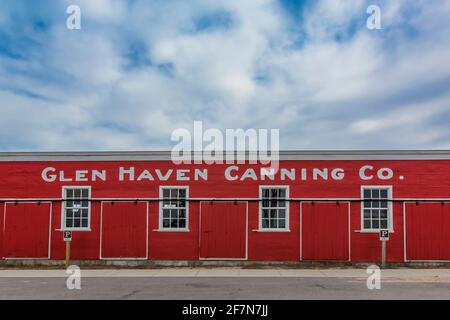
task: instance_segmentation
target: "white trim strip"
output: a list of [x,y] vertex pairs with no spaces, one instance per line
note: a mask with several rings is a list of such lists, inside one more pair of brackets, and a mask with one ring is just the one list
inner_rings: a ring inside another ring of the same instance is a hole
[[[278,151],[279,160],[446,160],[450,159],[450,150],[346,150],[306,150],[302,151]],[[171,151],[91,151],[86,152],[0,152],[0,162],[29,161],[171,161]],[[258,152],[240,151],[231,151],[222,153],[225,160],[227,155],[233,155],[235,160],[239,156],[246,159],[257,156]],[[201,152],[191,152],[191,159],[198,158]]]

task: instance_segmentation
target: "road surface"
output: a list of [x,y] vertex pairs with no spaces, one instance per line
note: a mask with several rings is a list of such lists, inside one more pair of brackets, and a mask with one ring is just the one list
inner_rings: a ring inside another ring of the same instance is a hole
[[81,270],[81,290],[67,290],[67,276],[64,270],[0,270],[0,299],[87,299],[91,300],[104,299],[145,299],[192,300],[225,299],[229,300],[300,299],[450,299],[450,269],[402,269],[382,270],[381,279],[381,289],[368,290],[367,285],[367,275],[364,269],[289,270],[285,269],[257,270],[225,268],[221,269],[181,269],[127,270]]

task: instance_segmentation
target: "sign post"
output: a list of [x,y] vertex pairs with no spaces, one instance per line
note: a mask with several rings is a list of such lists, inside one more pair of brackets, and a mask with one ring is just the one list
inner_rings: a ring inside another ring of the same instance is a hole
[[386,243],[389,239],[389,230],[385,229],[381,229],[380,232],[380,240],[382,244],[381,261],[382,259],[381,264],[383,268],[386,266]]
[[69,265],[70,257],[70,246],[72,239],[72,231],[63,231],[63,234],[64,240],[66,244],[66,252],[65,263],[66,269]]

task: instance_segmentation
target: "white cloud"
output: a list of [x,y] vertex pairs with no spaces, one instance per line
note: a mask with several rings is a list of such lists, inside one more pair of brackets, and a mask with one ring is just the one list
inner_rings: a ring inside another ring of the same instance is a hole
[[[230,128],[280,128],[283,148],[377,148],[441,146],[450,133],[445,127],[433,127],[433,122],[450,109],[450,98],[441,87],[450,82],[450,66],[448,62],[450,23],[447,18],[450,8],[441,1],[434,3],[419,1],[414,4],[418,9],[411,15],[408,1],[382,2],[383,31],[368,31],[363,23],[351,32],[347,30],[357,17],[365,17],[367,1],[321,1],[306,11],[303,21],[297,21],[308,37],[297,44],[292,40],[301,37],[275,0],[231,1],[134,1],[130,7],[125,7],[125,2],[112,0],[90,1],[80,1],[85,21],[93,24],[77,32],[71,32],[57,25],[50,31],[48,41],[38,54],[28,61],[16,61],[0,57],[0,74],[5,74],[13,67],[22,72],[4,77],[0,84],[3,88],[18,87],[49,98],[40,100],[5,89],[0,92],[3,116],[0,120],[1,130],[16,138],[17,142],[2,141],[8,147],[62,150],[73,149],[135,149],[170,148],[170,132],[177,127],[192,127],[192,120],[204,120],[207,127]],[[220,9],[232,13],[234,24],[229,28],[194,32],[194,20]],[[141,52],[152,64],[127,69],[126,48],[136,40],[149,50]],[[63,84],[45,81],[27,74],[27,70],[37,72],[49,67],[48,73],[60,74],[67,81]],[[339,41],[334,38],[336,31],[354,33]],[[167,74],[157,67],[162,64],[174,66]]]

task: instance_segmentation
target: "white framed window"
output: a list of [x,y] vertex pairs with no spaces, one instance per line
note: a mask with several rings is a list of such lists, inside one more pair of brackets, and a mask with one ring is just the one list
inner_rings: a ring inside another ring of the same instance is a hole
[[62,217],[62,230],[89,230],[90,228],[91,204],[89,200],[91,196],[91,186],[64,186],[62,192],[63,192]]
[[162,231],[188,231],[189,219],[187,199],[189,195],[189,188],[184,186],[160,186],[160,197],[163,201],[160,201],[159,224],[159,229]]
[[361,206],[361,231],[372,231],[376,232],[382,229],[388,229],[393,232],[392,202],[388,200],[392,199],[392,186],[361,186],[361,196],[363,200]]
[[260,186],[260,196],[259,229],[261,231],[289,231],[289,204],[286,200],[289,196],[289,186]]

